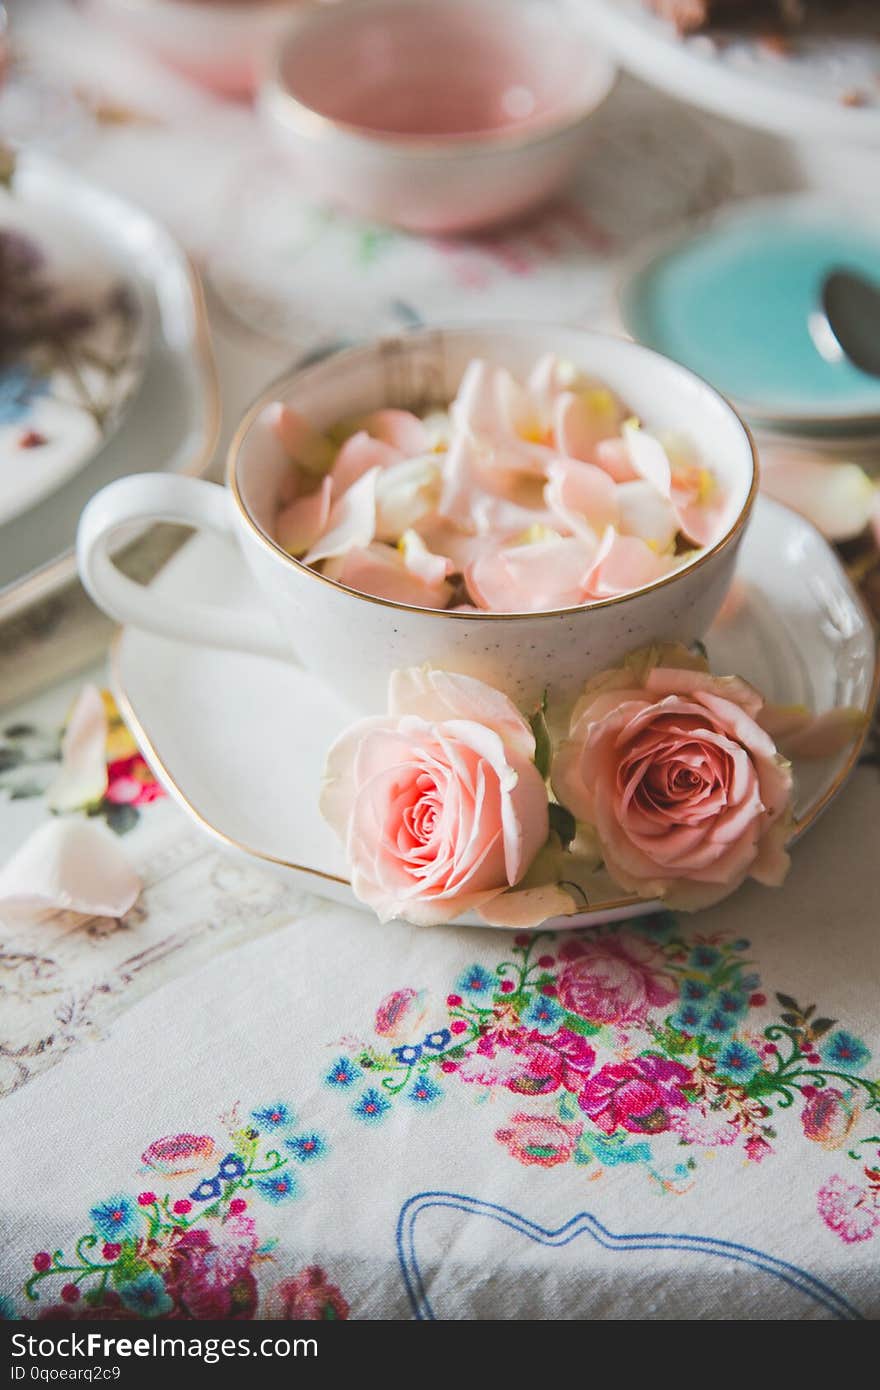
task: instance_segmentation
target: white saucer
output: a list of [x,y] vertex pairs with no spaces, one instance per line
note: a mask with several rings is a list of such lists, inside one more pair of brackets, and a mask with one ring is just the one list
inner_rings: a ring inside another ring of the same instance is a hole
[[[350,708],[312,675],[284,662],[182,644],[127,628],[117,641],[113,663],[114,692],[145,755],[164,786],[194,820],[229,848],[261,861],[295,883],[351,905],[353,900],[341,847],[316,808],[325,753],[332,740],[354,717]],[[777,503],[760,498],[741,550],[739,577],[746,587],[737,613],[709,633],[707,645],[713,670],[746,676],[773,702],[805,705],[819,713],[841,703],[870,711],[878,685],[873,634],[866,612],[833,551],[809,524]],[[233,543],[202,534],[186,544],[155,581],[163,593],[248,609],[256,600],[253,583]],[[854,745],[835,758],[796,765],[796,834],[801,834],[843,785],[859,751]],[[567,876],[583,885],[591,908],[553,923],[560,928],[638,916],[651,906],[622,892],[605,874],[590,874],[574,860]],[[475,916],[461,921],[484,926]]]

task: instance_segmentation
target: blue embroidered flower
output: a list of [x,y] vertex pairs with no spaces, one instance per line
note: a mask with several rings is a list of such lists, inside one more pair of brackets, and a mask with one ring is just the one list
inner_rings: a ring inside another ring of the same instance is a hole
[[740,953],[744,952],[750,949],[751,945],[750,939],[740,938],[732,943],[731,949]]
[[391,1048],[392,1054],[399,1063],[403,1065],[410,1066],[418,1062],[422,1054],[422,1050],[421,1045],[403,1045]]
[[125,1307],[140,1317],[160,1317],[172,1311],[174,1306],[161,1278],[158,1274],[150,1270],[146,1270],[119,1288],[119,1296]]
[[761,1059],[754,1050],[741,1041],[731,1041],[723,1048],[716,1061],[716,1076],[743,1085],[747,1084],[761,1068]]
[[711,971],[722,961],[722,953],[715,947],[705,944],[699,944],[692,949],[689,958],[689,964],[695,968],[706,971]]
[[565,1011],[553,998],[537,993],[522,1015],[522,1021],[529,1027],[544,1035],[550,1035],[557,1032],[565,1016]]
[[279,1102],[251,1112],[252,1118],[260,1129],[271,1132],[285,1127],[293,1123],[294,1119],[293,1114],[285,1104]]
[[295,1180],[291,1174],[285,1171],[271,1174],[267,1177],[256,1179],[255,1186],[263,1196],[273,1204],[279,1204],[296,1196],[297,1189]]
[[192,1200],[202,1202],[212,1200],[220,1197],[222,1190],[221,1179],[217,1176],[210,1179],[204,1179],[188,1194]]
[[427,1049],[432,1051],[441,1052],[450,1044],[452,1037],[451,1033],[449,1029],[444,1028],[428,1034],[423,1040],[422,1046]]
[[416,1079],[405,1094],[407,1099],[415,1105],[422,1107],[427,1107],[436,1103],[443,1095],[442,1088],[431,1078],[425,1074],[421,1074]]
[[107,1241],[115,1243],[127,1237],[132,1237],[138,1234],[141,1228],[141,1218],[138,1208],[132,1200],[122,1194],[110,1198],[92,1208],[89,1214],[97,1233]]
[[695,1035],[700,1032],[703,1018],[703,1011],[692,1003],[683,1003],[670,1019],[671,1024],[675,1029],[688,1034]]
[[869,1061],[872,1053],[861,1040],[844,1030],[837,1030],[829,1038],[822,1049],[822,1055],[827,1062],[844,1071],[855,1071]]
[[688,1002],[699,1003],[707,1000],[712,992],[710,985],[703,981],[692,979],[685,979],[681,988],[681,1000]]
[[390,1102],[383,1097],[377,1089],[371,1087],[364,1091],[361,1096],[352,1108],[354,1115],[365,1122],[370,1124],[378,1122],[390,1108]]
[[49,383],[46,378],[37,376],[26,365],[16,364],[0,370],[0,425],[8,425],[15,424],[25,419],[34,400],[48,393]]
[[706,1036],[720,1038],[732,1033],[736,1027],[737,1020],[723,1012],[719,1007],[715,1006],[705,1016],[702,1031]]
[[334,1062],[325,1078],[325,1084],[335,1088],[343,1089],[352,1085],[357,1078],[358,1071],[349,1059],[341,1057]]
[[725,989],[718,992],[715,998],[715,1007],[723,1014],[735,1020],[747,1012],[749,1006],[748,995],[735,990]]
[[492,989],[496,982],[495,975],[491,973],[484,967],[478,964],[474,964],[464,971],[457,981],[456,988],[461,992],[479,995],[487,994]]
[[285,1139],[284,1144],[296,1160],[303,1163],[308,1163],[325,1155],[328,1148],[326,1141],[319,1133],[311,1132]]

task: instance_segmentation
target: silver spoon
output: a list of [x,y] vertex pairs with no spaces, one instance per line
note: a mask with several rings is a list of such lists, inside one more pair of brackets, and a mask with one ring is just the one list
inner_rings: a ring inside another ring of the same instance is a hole
[[858,273],[841,269],[830,272],[823,282],[821,290],[821,308],[810,314],[809,329],[817,350],[829,362],[838,362],[847,358],[862,371],[880,378],[880,286]]

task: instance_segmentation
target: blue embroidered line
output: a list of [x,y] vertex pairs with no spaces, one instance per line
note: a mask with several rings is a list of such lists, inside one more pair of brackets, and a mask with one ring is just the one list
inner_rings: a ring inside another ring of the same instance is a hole
[[822,1306],[837,1320],[862,1320],[862,1315],[841,1295],[811,1274],[787,1262],[743,1244],[699,1235],[655,1233],[617,1235],[610,1231],[590,1213],[580,1212],[558,1229],[548,1229],[503,1206],[456,1193],[426,1192],[414,1195],[405,1202],[398,1218],[396,1238],[401,1270],[415,1320],[434,1320],[435,1316],[421,1274],[415,1248],[415,1227],[419,1214],[435,1207],[457,1210],[473,1216],[486,1216],[542,1245],[556,1247],[567,1245],[581,1235],[588,1234],[603,1248],[614,1251],[671,1249],[713,1255],[749,1265],[777,1278]]

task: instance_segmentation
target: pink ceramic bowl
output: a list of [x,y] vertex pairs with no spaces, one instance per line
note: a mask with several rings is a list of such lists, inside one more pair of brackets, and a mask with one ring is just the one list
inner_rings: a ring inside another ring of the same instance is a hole
[[87,0],[88,10],[179,71],[222,96],[242,98],[252,96],[271,49],[288,26],[293,12],[300,7],[301,0]]
[[340,0],[303,9],[279,46],[260,94],[260,107],[270,128],[314,194],[362,215],[420,232],[445,233],[474,229],[514,217],[556,193],[587,154],[593,139],[592,116],[612,88],[616,72],[605,56],[565,23],[560,8],[543,0]]

